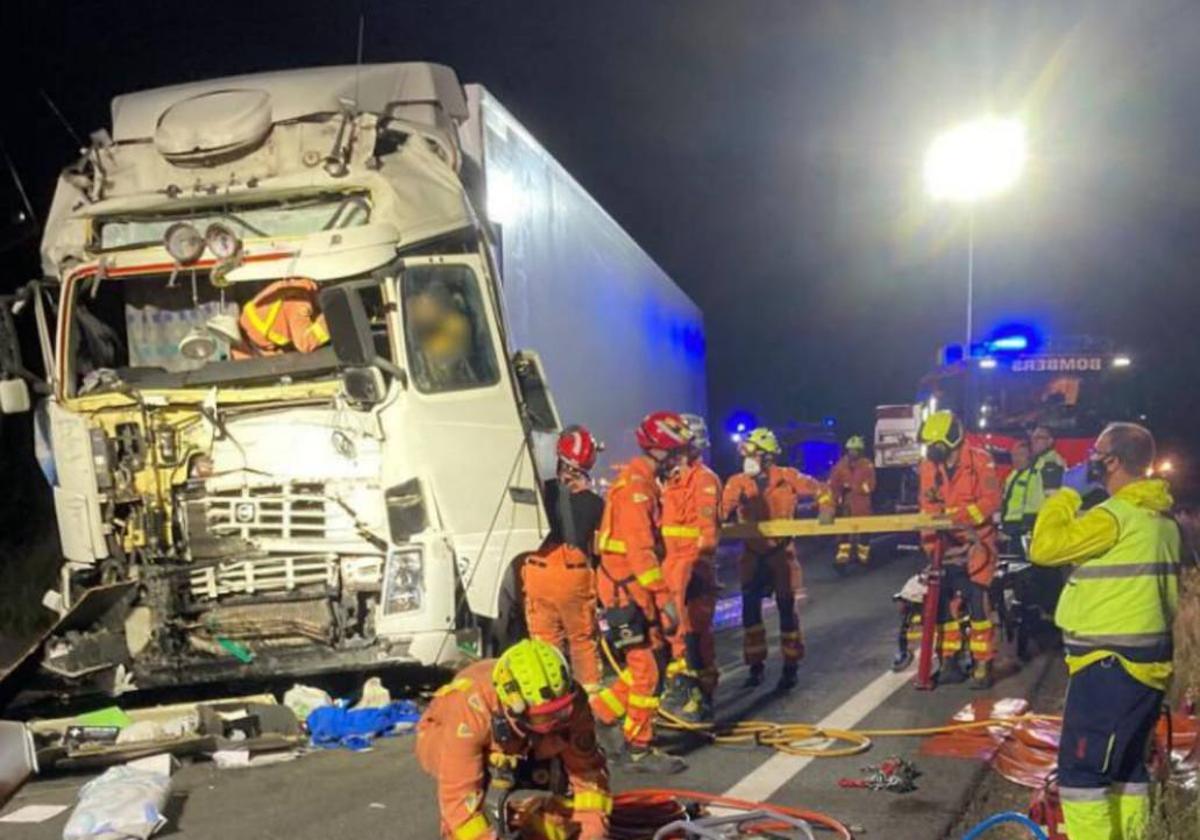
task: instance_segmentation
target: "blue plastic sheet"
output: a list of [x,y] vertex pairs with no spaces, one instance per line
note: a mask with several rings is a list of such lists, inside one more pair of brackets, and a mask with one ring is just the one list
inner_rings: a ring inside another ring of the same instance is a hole
[[392,734],[397,726],[405,724],[414,725],[420,718],[420,712],[417,706],[409,701],[396,701],[386,706],[375,708],[351,709],[340,706],[326,706],[315,709],[310,713],[306,721],[312,745],[321,748],[343,748],[358,750],[369,748],[375,738]]

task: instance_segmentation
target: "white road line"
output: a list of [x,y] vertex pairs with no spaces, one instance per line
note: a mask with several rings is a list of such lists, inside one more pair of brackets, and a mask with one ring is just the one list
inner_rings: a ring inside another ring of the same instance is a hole
[[[777,753],[724,792],[724,796],[756,802],[764,802],[807,766],[814,758]],[[885,672],[824,718],[817,725],[822,728],[851,729],[877,708],[900,687],[912,681],[912,669],[902,672]]]

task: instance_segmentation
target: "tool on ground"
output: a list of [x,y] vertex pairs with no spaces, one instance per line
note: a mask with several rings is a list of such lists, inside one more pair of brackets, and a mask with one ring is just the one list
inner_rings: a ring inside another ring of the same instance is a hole
[[798,831],[809,840],[815,840],[811,827],[806,821],[784,814],[760,810],[725,816],[713,816],[692,820],[684,819],[675,821],[659,828],[652,840],[664,840],[677,837],[698,838],[702,840],[728,840],[742,836],[742,827],[749,823],[759,822],[768,819],[781,822]]
[[859,778],[844,777],[837,782],[840,788],[857,788],[898,793],[907,793],[917,790],[915,780],[921,774],[914,764],[898,756],[891,756],[879,764],[862,768],[863,776]]

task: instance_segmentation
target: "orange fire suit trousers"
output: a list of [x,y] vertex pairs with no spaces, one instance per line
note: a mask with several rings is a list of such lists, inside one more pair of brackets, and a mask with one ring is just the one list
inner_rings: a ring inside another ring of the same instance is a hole
[[762,614],[762,599],[773,589],[779,614],[781,650],[785,663],[796,663],[803,657],[804,649],[795,597],[795,588],[799,580],[799,565],[793,546],[788,542],[762,555],[746,550],[739,559],[739,565],[742,595],[743,649],[745,663],[757,666],[765,661],[768,650],[766,632]]
[[585,554],[575,546],[563,544],[528,555],[522,567],[526,621],[531,636],[561,648],[567,645],[573,674],[590,696],[601,688],[601,667],[598,645],[596,576]]
[[623,730],[626,742],[633,747],[649,747],[653,737],[653,721],[658,708],[662,677],[667,651],[657,620],[657,614],[651,593],[635,583],[620,586],[602,571],[596,575],[600,603],[606,607],[626,605],[632,601],[640,607],[649,622],[646,642],[624,648],[624,667],[610,685],[593,696],[591,704],[594,715],[601,723],[612,724],[623,721]]
[[679,623],[670,640],[671,653],[673,661],[684,661],[688,671],[695,675],[704,691],[711,694],[717,685],[718,671],[716,666],[714,624],[718,588],[713,560],[708,556],[678,557],[668,556],[663,565],[665,581],[675,600]]

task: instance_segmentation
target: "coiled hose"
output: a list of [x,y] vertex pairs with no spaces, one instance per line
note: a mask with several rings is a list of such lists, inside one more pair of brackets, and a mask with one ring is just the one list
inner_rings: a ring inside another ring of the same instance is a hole
[[[889,729],[848,729],[826,728],[807,723],[752,720],[710,724],[696,724],[685,721],[660,708],[658,714],[665,728],[694,732],[715,744],[755,744],[769,746],[788,755],[822,758],[848,757],[869,751],[874,737],[918,737],[999,727],[1015,728],[1020,723],[1039,720],[1061,720],[1061,716],[1034,714],[925,727]],[[601,649],[614,673],[621,674],[620,669],[606,639],[601,636]]]
[[[842,840],[854,840],[848,827],[834,817],[820,812],[768,803],[760,803],[696,791],[665,788],[643,788],[616,794],[610,819],[609,836],[614,840],[645,840],[652,837],[657,829],[677,820],[689,818],[690,813],[683,803],[697,803],[708,806],[741,811],[765,811],[804,820],[813,826],[829,830]],[[779,831],[793,828],[789,823],[775,823],[761,821],[744,828],[760,832]]]

